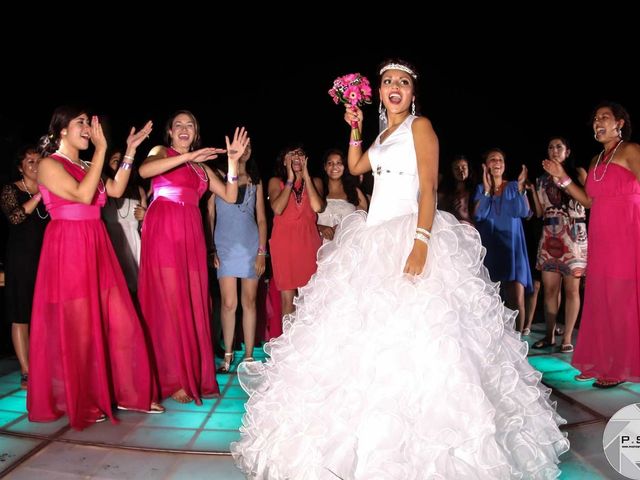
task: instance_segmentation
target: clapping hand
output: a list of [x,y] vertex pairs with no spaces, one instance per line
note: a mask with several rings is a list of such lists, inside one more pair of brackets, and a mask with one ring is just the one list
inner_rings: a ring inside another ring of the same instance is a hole
[[565,177],[566,175],[565,171],[561,163],[556,160],[545,159],[542,162],[543,169],[550,175],[557,179]]
[[97,115],[93,115],[92,118],[90,128],[90,137],[91,141],[96,149],[102,149],[106,150],[107,145],[107,141],[103,130]]
[[308,157],[305,155],[306,156],[300,157],[300,164],[302,171],[303,179],[307,180],[306,181],[310,180],[310,175],[308,169]]
[[132,149],[136,149],[144,140],[148,138],[152,130],[153,126],[152,121],[148,121],[137,133],[135,127],[132,127],[126,141],[127,146],[127,150]]
[[487,194],[491,192],[491,186],[493,182],[493,180],[486,164],[483,163],[482,166],[483,173],[482,176],[484,191],[488,193]]
[[525,187],[525,183],[527,180],[528,174],[528,170],[527,168],[523,163],[522,168],[517,180],[518,182],[518,188],[520,192],[524,191]]
[[295,176],[295,175],[292,168],[292,155],[288,153],[285,157],[285,165],[287,172],[287,180],[292,182],[294,180]]

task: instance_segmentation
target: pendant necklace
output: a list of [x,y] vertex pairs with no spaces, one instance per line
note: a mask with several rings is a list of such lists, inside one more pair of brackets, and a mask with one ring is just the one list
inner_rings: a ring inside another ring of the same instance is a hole
[[[30,199],[33,198],[33,197],[26,185],[26,184],[23,177],[21,180],[24,190],[29,195]],[[37,206],[36,206],[35,210],[36,210],[38,217],[44,220],[45,219],[49,217],[49,215],[47,212],[43,217],[41,214]]]
[[600,153],[596,161],[593,171],[593,177],[594,181],[598,182],[602,181],[607,172],[608,166],[613,159],[619,146],[624,142],[621,139],[613,149],[609,155],[605,155],[604,162],[604,169],[602,175],[598,179],[596,175],[596,171],[604,152],[604,148]]
[[[74,165],[81,168],[83,170],[87,169],[91,166],[88,163],[81,159],[78,160],[82,163],[77,163],[70,158],[59,150],[56,150],[54,153],[62,157]],[[98,193],[105,193],[106,187],[103,182],[101,177],[97,186]],[[102,190],[100,187],[102,184]]]

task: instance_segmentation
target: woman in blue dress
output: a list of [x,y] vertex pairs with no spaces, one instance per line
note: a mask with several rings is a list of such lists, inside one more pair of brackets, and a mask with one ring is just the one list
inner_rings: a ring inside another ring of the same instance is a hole
[[517,181],[508,182],[504,177],[505,165],[505,154],[501,149],[495,148],[484,153],[483,176],[483,183],[478,185],[474,198],[475,205],[474,218],[484,246],[487,250],[484,262],[489,271],[492,282],[500,282],[504,286],[507,306],[518,312],[516,320],[516,330],[522,333],[525,321],[525,290],[530,293],[534,288],[528,258],[522,219],[532,215],[526,195],[525,183],[527,179],[527,168],[523,165]]
[[214,195],[210,201],[210,213],[211,225],[215,225],[213,237],[215,242],[214,259],[221,295],[221,319],[225,349],[224,361],[217,371],[221,373],[228,373],[234,357],[233,345],[238,301],[237,288],[237,278],[241,279],[241,301],[243,316],[243,328],[245,348],[245,361],[252,361],[255,341],[256,321],[256,298],[259,278],[265,271],[267,228],[262,184],[255,161],[251,157],[251,144],[248,144],[238,163],[238,196],[236,202],[232,204]]

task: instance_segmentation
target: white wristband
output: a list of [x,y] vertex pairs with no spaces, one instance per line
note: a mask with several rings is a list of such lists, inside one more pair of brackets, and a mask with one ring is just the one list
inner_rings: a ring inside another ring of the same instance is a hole
[[431,232],[425,228],[417,227],[416,229],[416,233],[422,234],[429,238],[431,237]]
[[428,245],[429,245],[429,237],[428,237],[421,233],[416,233],[414,237],[415,240],[418,240]]

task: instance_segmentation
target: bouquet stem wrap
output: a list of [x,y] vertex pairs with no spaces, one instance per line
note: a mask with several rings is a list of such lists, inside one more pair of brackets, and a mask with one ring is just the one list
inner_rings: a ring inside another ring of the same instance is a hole
[[[360,107],[365,104],[370,104],[372,92],[368,79],[358,73],[353,73],[338,78],[334,80],[333,86],[328,92],[335,104],[346,104],[351,106],[354,111],[356,107]],[[356,141],[361,141],[361,135],[359,125],[357,121],[352,121],[351,126],[352,130],[351,135],[351,140]]]

